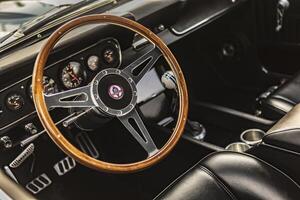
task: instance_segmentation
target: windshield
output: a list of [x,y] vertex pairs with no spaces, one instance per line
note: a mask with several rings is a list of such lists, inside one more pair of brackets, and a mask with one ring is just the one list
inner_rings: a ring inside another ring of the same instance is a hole
[[11,32],[17,29],[27,22],[54,9],[58,7],[67,7],[72,5],[84,0],[6,0],[2,1],[0,0],[0,38],[4,37]]

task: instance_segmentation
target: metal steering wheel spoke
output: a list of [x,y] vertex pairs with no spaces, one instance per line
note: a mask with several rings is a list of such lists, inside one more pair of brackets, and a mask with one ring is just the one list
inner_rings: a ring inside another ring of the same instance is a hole
[[149,133],[136,108],[134,108],[130,113],[124,116],[118,117],[118,118],[126,128],[136,140],[145,150],[148,154],[148,158],[155,154],[159,151]]
[[160,50],[154,45],[152,43],[150,50],[146,53],[144,54],[126,67],[122,71],[129,75],[130,75],[135,82],[137,84],[144,76],[154,65],[162,55]]
[[57,107],[64,108],[70,108],[79,107],[77,108],[94,107],[96,106],[92,98],[91,91],[91,87],[92,86],[88,85],[86,86],[64,91],[58,93],[50,94],[48,95],[44,94],[45,101],[48,108],[59,108]]

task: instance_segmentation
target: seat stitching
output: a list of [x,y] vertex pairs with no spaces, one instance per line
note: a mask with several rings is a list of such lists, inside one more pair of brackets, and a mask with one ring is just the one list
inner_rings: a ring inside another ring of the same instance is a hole
[[211,171],[207,168],[203,166],[199,166],[200,169],[213,178],[216,182],[228,195],[232,200],[237,200],[237,198],[235,196],[222,181]]
[[292,104],[296,105],[297,103],[294,101],[280,95],[276,95],[272,96],[272,98],[280,100],[285,101]]
[[[203,171],[205,172],[216,180],[218,184],[222,187],[233,200],[237,200],[237,198],[232,194],[221,180],[207,168],[202,165],[201,164],[205,159],[212,156],[216,154],[221,154],[226,152],[228,151],[225,151],[221,152],[214,152],[207,155],[193,166],[185,172],[178,177],[161,192],[152,200],[157,200],[161,195],[167,191],[177,182],[183,177],[191,171],[200,165],[199,168]],[[281,174],[292,182],[300,189],[300,185],[289,176],[280,170],[276,167],[261,159],[255,156],[248,153],[235,153],[238,154],[250,157],[259,161],[272,168],[276,171]],[[235,152],[230,152],[233,153]]]
[[286,129],[278,130],[272,132],[268,132],[266,136],[272,135],[275,134],[281,134],[285,132],[292,131],[300,131],[300,128],[298,127],[294,127],[296,128],[290,128]]
[[276,146],[272,144],[266,143],[265,142],[259,145],[263,146],[275,149],[275,150],[282,151],[285,153],[291,154],[297,156],[299,156],[300,154],[300,153],[292,150],[286,149]]
[[186,171],[182,174],[179,176],[173,181],[162,191],[152,200],[157,200],[160,196],[166,192],[176,183],[187,174],[191,171],[197,167],[197,166],[201,161],[201,160],[199,161],[193,166]]
[[267,102],[267,103],[263,105],[270,109],[272,109],[277,112],[279,112],[279,113],[284,115],[285,114],[288,112],[274,105]]
[[152,200],[157,200],[162,194],[166,192],[176,183],[183,177],[191,171],[200,165],[201,162],[209,157],[214,155],[218,153],[221,153],[219,152],[213,152],[207,155],[191,167],[182,174],[179,176],[173,181],[162,191]]
[[300,185],[293,179],[288,175],[287,174],[276,167],[265,161],[251,154],[245,153],[243,154],[245,155],[258,160],[259,161],[272,168],[280,174],[281,174],[295,184],[297,188],[298,187],[300,190]]

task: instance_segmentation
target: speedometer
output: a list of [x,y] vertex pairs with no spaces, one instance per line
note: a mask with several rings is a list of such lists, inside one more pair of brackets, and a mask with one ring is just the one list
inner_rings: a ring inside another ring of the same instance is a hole
[[81,64],[79,62],[75,62],[74,61],[70,62],[62,69],[61,74],[61,80],[65,88],[70,89],[75,88],[81,86],[84,81],[85,77],[85,72],[82,68]]

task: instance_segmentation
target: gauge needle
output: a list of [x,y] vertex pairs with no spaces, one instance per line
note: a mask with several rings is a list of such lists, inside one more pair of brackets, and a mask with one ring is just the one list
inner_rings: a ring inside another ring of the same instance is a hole
[[75,80],[78,82],[79,82],[79,80],[73,73],[69,73],[69,74],[72,78],[72,81]]
[[74,73],[74,71],[71,67],[70,65],[68,66],[69,68],[68,74],[71,76],[73,82],[73,80],[76,80],[78,83],[79,81],[79,80]]

